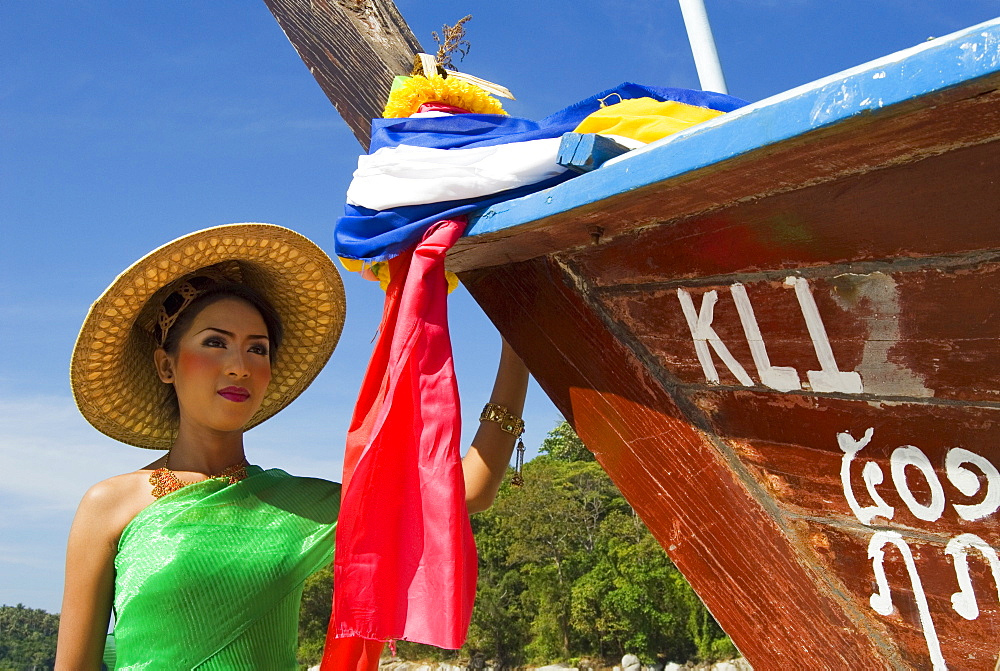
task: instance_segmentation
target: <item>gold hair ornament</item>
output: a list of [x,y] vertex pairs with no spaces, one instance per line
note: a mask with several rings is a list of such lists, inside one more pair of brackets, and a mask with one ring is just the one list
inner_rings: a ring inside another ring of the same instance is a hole
[[167,310],[163,302],[160,304],[157,316],[157,324],[159,331],[158,344],[162,347],[166,341],[169,330],[174,324],[182,312],[197,298],[205,293],[205,289],[198,290],[192,285],[190,281],[183,281],[167,298],[176,295],[180,296],[182,300],[181,304],[172,314],[168,314]]

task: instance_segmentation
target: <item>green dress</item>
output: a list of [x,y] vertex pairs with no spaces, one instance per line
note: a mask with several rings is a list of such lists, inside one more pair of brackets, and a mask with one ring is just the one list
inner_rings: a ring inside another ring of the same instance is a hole
[[115,566],[113,669],[184,669],[298,669],[296,659],[298,615],[304,579],[331,561],[341,485],[322,480],[294,477],[278,469],[265,471],[250,465],[247,478],[231,486],[222,480],[208,480],[183,487],[148,506],[129,523],[120,539]]

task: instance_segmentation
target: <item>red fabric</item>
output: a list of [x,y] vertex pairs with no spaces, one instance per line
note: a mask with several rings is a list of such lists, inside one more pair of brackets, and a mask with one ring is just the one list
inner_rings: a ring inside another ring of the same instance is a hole
[[385,642],[356,638],[349,638],[333,639],[327,638],[321,669],[325,671],[377,671],[379,667],[379,659]]
[[422,104],[418,109],[418,113],[433,111],[450,113],[451,114],[469,114],[469,111],[459,107],[442,102],[436,101],[431,101]]
[[380,333],[362,386],[348,435],[341,506],[336,539],[334,607],[322,669],[363,668],[337,665],[346,657],[338,656],[354,637],[377,640],[404,639],[457,650],[464,643],[475,597],[477,558],[466,506],[460,455],[460,412],[447,319],[447,283],[444,270],[444,255],[465,230],[466,220],[445,220],[433,226],[414,249],[389,261],[390,278]]

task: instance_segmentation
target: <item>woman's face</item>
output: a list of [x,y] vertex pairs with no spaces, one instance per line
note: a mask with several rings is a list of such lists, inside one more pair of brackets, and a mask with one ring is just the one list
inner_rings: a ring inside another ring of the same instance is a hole
[[188,424],[218,432],[239,431],[260,407],[271,376],[269,349],[270,345],[264,320],[256,309],[244,301],[236,298],[223,298],[205,307],[196,315],[180,338],[174,355],[159,349],[155,354],[157,369],[161,380],[174,385],[180,411],[181,426]]

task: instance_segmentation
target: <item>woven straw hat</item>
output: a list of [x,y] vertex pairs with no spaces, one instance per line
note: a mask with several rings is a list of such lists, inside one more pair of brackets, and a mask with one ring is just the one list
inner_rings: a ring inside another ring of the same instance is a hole
[[75,400],[84,417],[101,432],[123,443],[151,449],[170,449],[178,429],[170,390],[157,376],[152,357],[157,345],[152,332],[159,306],[180,280],[212,265],[212,271],[259,291],[278,312],[284,325],[284,337],[272,366],[272,377],[263,402],[245,428],[260,424],[290,403],[312,382],[329,358],[339,338],[345,318],[345,294],[339,274],[329,257],[311,241],[292,230],[268,224],[244,223],[210,228],[181,237],[151,252],[122,273],[93,304],[82,327],[73,352],[70,375]]

